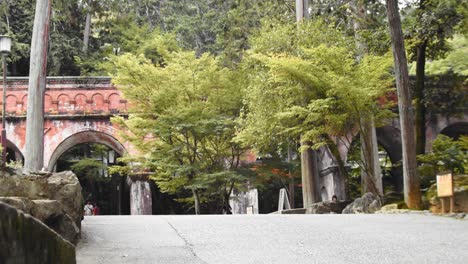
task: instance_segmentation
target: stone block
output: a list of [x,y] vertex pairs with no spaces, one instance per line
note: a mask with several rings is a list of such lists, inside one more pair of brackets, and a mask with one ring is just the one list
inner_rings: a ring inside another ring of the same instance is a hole
[[63,263],[72,264],[76,263],[76,253],[73,245],[37,219],[0,201],[0,263],[5,264],[53,263]]

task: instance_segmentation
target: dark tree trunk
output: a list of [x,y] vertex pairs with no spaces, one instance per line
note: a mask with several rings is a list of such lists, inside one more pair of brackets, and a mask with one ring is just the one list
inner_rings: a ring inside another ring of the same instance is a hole
[[337,163],[339,173],[343,179],[344,189],[344,197],[340,197],[340,199],[346,200],[350,198],[349,189],[349,176],[346,170],[345,163],[341,157],[339,150],[335,142],[327,135],[327,145],[331,153],[334,157]]
[[[306,208],[310,207],[311,205],[320,201],[319,191],[319,172],[318,172],[316,151],[310,148],[311,144],[308,142],[301,142],[303,149],[301,153],[301,171],[302,183],[303,203],[303,207]],[[305,9],[304,4],[304,0],[296,0],[296,20],[298,24],[304,19]],[[306,4],[308,5],[308,0]]]
[[[383,195],[383,187],[381,175],[381,171],[378,153],[378,144],[373,114],[369,113],[364,116],[361,116],[360,128],[361,150],[361,159],[363,164],[363,168],[361,168],[361,179],[362,193],[372,192],[377,195]],[[351,10],[353,14],[353,26],[355,37],[355,43],[357,52],[356,56],[359,63],[368,52],[368,46],[366,41],[362,35],[362,31],[366,28],[366,10],[364,0],[352,0],[350,3]]]
[[419,178],[417,172],[415,133],[414,125],[412,116],[413,114],[411,103],[409,80],[407,64],[407,59],[405,51],[400,17],[398,9],[398,0],[386,0],[387,13],[389,24],[392,46],[395,68],[396,82],[398,97],[398,102],[401,128],[403,165],[404,187],[404,193],[405,201],[409,208],[413,208],[417,209],[421,208],[421,195]]
[[25,170],[31,170],[36,171],[41,170],[43,166],[44,144],[44,99],[46,84],[48,47],[49,33],[49,23],[51,7],[51,0],[37,0],[36,4],[35,17],[31,45],[29,82],[28,91],[28,105],[27,110],[26,133]]
[[291,168],[292,160],[292,149],[290,145],[290,143],[288,143],[288,152],[287,156],[289,169],[288,172],[290,177],[289,186],[290,205],[291,209],[294,209],[295,207],[295,185],[294,178],[292,174]]
[[199,194],[197,189],[193,188],[192,191],[194,199],[194,202],[195,214],[198,215],[200,214],[200,203]]
[[86,54],[87,54],[89,45],[89,40],[91,28],[91,7],[88,6],[87,9],[86,21],[85,26],[83,37],[83,46],[82,51]]
[[414,94],[415,99],[416,125],[416,154],[425,154],[426,134],[426,108],[424,104],[424,94],[425,86],[424,82],[425,78],[425,69],[426,57],[427,39],[417,46],[416,76],[415,95]]
[[303,207],[306,208],[310,207],[314,203],[320,202],[319,189],[319,177],[317,159],[317,155],[315,150],[311,149],[310,144],[306,142],[302,142],[301,144],[303,148],[301,155],[301,167],[302,183],[303,203]]

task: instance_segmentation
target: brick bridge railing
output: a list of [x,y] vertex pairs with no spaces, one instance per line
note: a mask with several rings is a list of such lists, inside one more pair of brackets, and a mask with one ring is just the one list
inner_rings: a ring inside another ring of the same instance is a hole
[[[98,115],[121,114],[127,112],[127,101],[121,98],[120,92],[113,86],[109,77],[48,77],[47,81],[44,112],[46,116],[56,116],[65,115],[69,116]],[[7,88],[6,111],[8,116],[22,117],[26,114],[28,95],[27,97],[28,81],[28,77],[14,77],[7,80]]]
[[[67,150],[77,144],[88,142],[102,143],[114,149],[121,155],[125,152],[133,152],[133,147],[128,143],[122,140],[115,126],[110,122],[110,118],[115,115],[127,115],[127,101],[121,97],[121,93],[111,82],[110,77],[48,77],[44,102],[45,129],[44,136],[45,151],[44,156],[44,166],[53,171],[57,159]],[[7,80],[6,112],[7,116],[7,136],[9,153],[15,153],[15,159],[18,160],[24,156],[25,146],[25,128],[26,122],[28,77],[13,77]]]

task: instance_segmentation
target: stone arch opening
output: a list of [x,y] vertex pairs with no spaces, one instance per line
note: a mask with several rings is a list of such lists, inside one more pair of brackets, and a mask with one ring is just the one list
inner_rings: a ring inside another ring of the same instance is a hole
[[[400,132],[397,128],[390,126],[384,126],[376,129],[377,140],[378,144],[380,162],[384,189],[384,193],[401,193],[403,188],[403,177],[401,164],[402,156],[402,149]],[[359,133],[353,137],[353,139],[346,154],[347,165],[351,167],[351,173],[354,177],[356,182],[360,182],[360,168],[356,161],[356,160],[360,159],[360,140]],[[355,197],[360,189],[356,185],[354,189]],[[351,193],[353,193],[353,187],[350,186]]]
[[130,192],[126,175],[122,175],[109,172],[108,167],[114,165],[121,165],[118,160],[126,151],[122,144],[115,138],[103,132],[91,131],[87,131],[74,134],[60,143],[52,155],[49,165],[53,171],[59,171],[70,170],[74,171],[78,178],[82,187],[82,193],[85,200],[97,205],[100,209],[98,214],[113,215],[130,214]]
[[83,143],[96,143],[105,145],[112,149],[121,156],[127,152],[124,146],[114,137],[106,133],[97,131],[84,131],[73,134],[61,142],[53,152],[49,161],[48,168],[49,171],[53,171],[57,161],[65,152],[74,146]]
[[24,161],[24,156],[21,151],[14,143],[7,139],[7,143],[6,158],[8,163],[11,162],[18,162],[23,163]]
[[455,140],[458,140],[460,136],[468,136],[468,122],[458,122],[448,126],[441,130],[440,134],[446,135],[447,136]]

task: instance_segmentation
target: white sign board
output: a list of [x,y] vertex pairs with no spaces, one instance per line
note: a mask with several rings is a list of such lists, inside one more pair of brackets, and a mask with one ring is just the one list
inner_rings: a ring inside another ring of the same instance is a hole
[[437,175],[437,191],[438,197],[452,197],[453,195],[453,177],[451,173],[446,173],[448,174],[443,174]]

